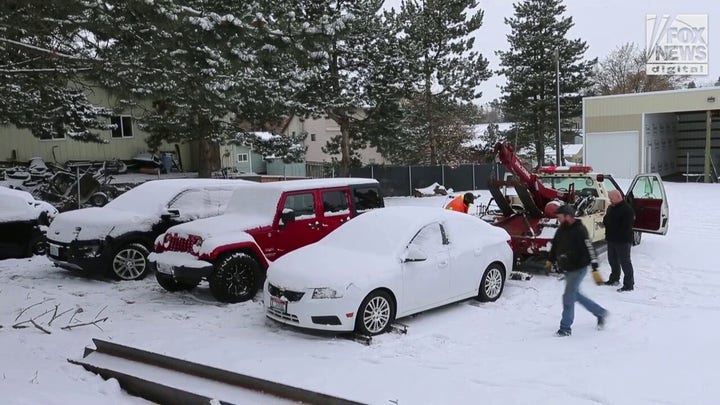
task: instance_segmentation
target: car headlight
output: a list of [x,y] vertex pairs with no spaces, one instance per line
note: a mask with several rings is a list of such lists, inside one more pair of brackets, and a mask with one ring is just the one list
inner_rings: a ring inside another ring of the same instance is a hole
[[313,291],[312,299],[331,299],[342,298],[342,294],[334,289],[330,288],[315,288]]

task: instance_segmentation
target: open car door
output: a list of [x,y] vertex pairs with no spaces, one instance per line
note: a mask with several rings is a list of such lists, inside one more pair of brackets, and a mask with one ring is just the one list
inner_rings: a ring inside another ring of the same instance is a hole
[[635,219],[633,227],[634,231],[666,235],[668,228],[669,210],[667,198],[661,178],[659,174],[652,173],[650,174],[640,174],[635,177],[626,195],[626,199],[633,209],[635,213]]

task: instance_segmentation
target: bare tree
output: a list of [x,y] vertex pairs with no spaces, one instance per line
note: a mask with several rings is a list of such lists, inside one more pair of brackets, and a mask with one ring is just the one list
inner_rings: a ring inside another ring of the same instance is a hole
[[687,77],[674,75],[646,75],[647,52],[634,43],[629,42],[618,47],[596,65],[594,81],[595,92],[600,95],[635,93],[677,89],[682,87]]

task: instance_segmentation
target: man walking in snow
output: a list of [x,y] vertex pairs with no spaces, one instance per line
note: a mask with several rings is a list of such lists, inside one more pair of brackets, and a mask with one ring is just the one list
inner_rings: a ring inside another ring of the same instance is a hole
[[619,284],[621,269],[624,274],[623,285],[618,291],[622,292],[634,290],[634,273],[631,258],[631,248],[633,241],[633,231],[634,213],[632,208],[623,198],[619,191],[613,190],[608,193],[611,203],[603,219],[603,223],[605,228],[605,237],[607,244],[608,259],[611,269],[611,275],[605,285],[616,286]]
[[596,282],[601,281],[597,272],[598,264],[595,251],[589,238],[587,230],[582,223],[575,218],[575,208],[571,205],[567,204],[557,208],[556,215],[560,225],[554,237],[549,255],[549,261],[557,264],[558,268],[565,273],[565,288],[563,296],[563,308],[560,329],[556,332],[557,336],[570,336],[574,317],[574,311],[575,303],[578,302],[596,317],[598,329],[603,329],[608,312],[595,302],[580,293],[580,285],[587,272],[588,264],[592,267]]

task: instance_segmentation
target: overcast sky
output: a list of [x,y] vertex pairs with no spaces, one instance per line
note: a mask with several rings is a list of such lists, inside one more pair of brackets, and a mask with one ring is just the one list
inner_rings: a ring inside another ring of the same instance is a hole
[[[707,14],[710,40],[709,47],[709,75],[694,77],[697,84],[715,83],[720,75],[720,40],[713,42],[713,38],[720,39],[720,7],[717,0],[603,0],[599,1],[577,0],[565,0],[566,15],[573,17],[575,25],[568,35],[572,38],[580,38],[587,41],[589,48],[585,55],[589,58],[602,57],[620,45],[627,42],[634,42],[645,48],[646,14]],[[504,18],[513,16],[513,0],[479,0],[480,6],[485,12],[483,26],[476,32],[476,47],[489,60],[491,69],[498,69],[498,60],[494,51],[508,49],[506,36],[509,32],[509,27],[504,24]],[[500,96],[500,86],[505,82],[503,78],[495,76],[479,87],[483,94],[480,102],[485,103]],[[401,0],[386,0],[385,7],[399,7]]]

